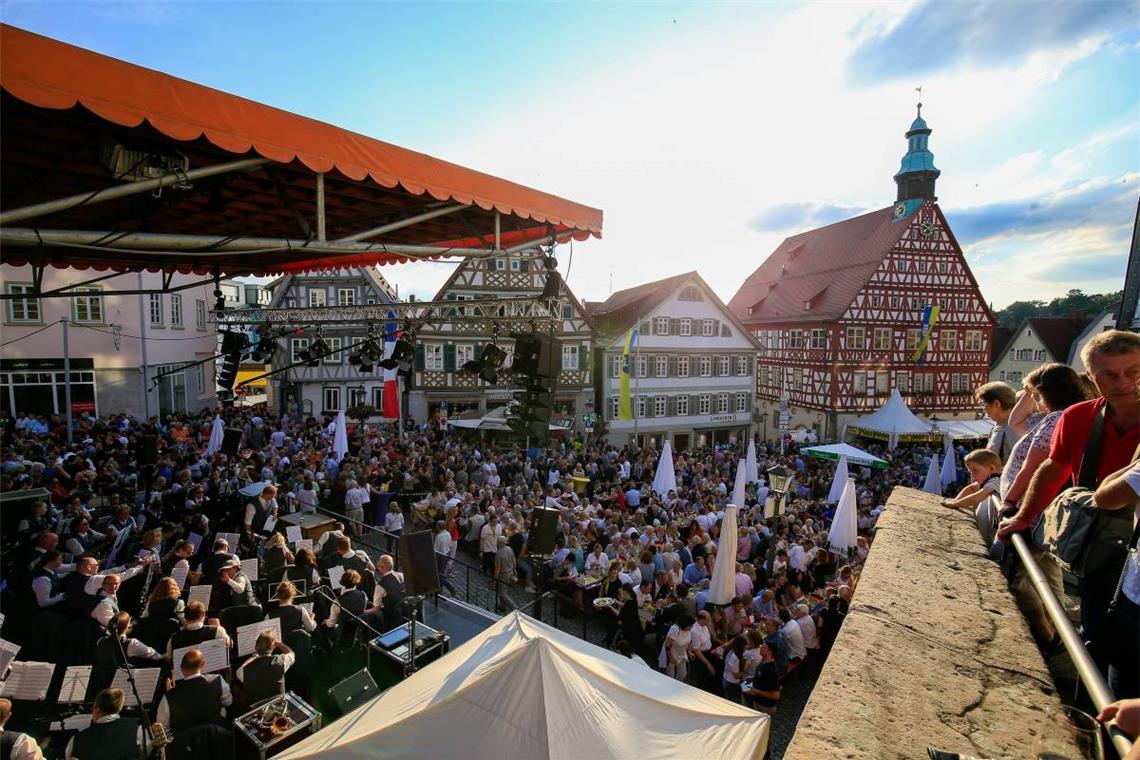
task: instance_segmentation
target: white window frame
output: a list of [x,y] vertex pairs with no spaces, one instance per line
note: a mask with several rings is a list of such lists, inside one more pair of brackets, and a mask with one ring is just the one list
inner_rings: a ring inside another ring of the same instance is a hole
[[957,329],[944,329],[940,331],[940,349],[947,351],[954,351],[958,349]]
[[677,377],[682,378],[686,378],[690,376],[690,356],[677,356]]
[[920,332],[919,328],[907,328],[906,339],[906,351],[910,352],[914,352],[917,348],[920,338]]
[[675,412],[677,416],[687,416],[689,413],[689,399],[687,395],[681,395],[676,397],[675,404]]
[[356,306],[356,288],[337,288],[337,306]]
[[635,367],[636,377],[641,378],[646,378],[648,375],[648,356],[644,354],[638,354],[636,358]]
[[345,409],[350,409],[356,406],[364,404],[367,398],[367,389],[363,387],[353,387],[348,389],[348,403]]
[[324,340],[328,344],[329,352],[322,360],[323,364],[335,365],[343,364],[343,357],[344,339],[340,337],[329,337]]
[[562,349],[562,363],[561,368],[565,371],[570,370],[577,371],[579,367],[579,354],[580,346],[576,344],[563,344]]
[[852,389],[855,396],[862,396],[867,394],[867,377],[864,371],[859,370],[854,373]]
[[327,304],[327,291],[322,288],[309,288],[307,297],[308,299],[308,306],[311,308],[318,307],[325,307]]
[[663,417],[667,416],[667,397],[662,395],[654,396],[654,417]]
[[493,267],[495,271],[505,271],[507,267],[506,261],[504,257],[500,257],[493,260]]
[[619,418],[620,414],[620,396],[615,395],[611,397],[611,412],[610,419],[615,420]]
[[810,337],[810,347],[813,349],[826,349],[827,345],[827,330],[820,328],[813,328]]
[[793,329],[789,331],[788,342],[788,348],[797,349],[802,349],[804,346],[804,331],[801,329]]
[[196,328],[200,331],[205,331],[207,327],[207,313],[206,302],[201,299],[196,299],[195,304]]
[[736,368],[736,375],[742,377],[750,376],[749,357],[747,356],[738,356],[736,359],[737,370]]
[[717,414],[727,414],[730,410],[730,395],[727,393],[717,394]]
[[982,331],[978,330],[967,330],[965,334],[965,350],[970,351],[981,351],[983,343]]
[[715,320],[711,319],[702,319],[701,330],[702,328],[702,337],[715,337]]
[[424,343],[424,371],[444,371],[444,347],[442,343]]
[[[322,389],[322,412],[335,412],[342,411],[341,403],[342,399],[341,392],[341,388],[337,386],[324,386]],[[331,399],[335,399],[334,403],[330,404]]]
[[670,329],[670,318],[666,316],[657,316],[654,321],[654,330],[656,335],[669,335]]
[[735,410],[737,413],[746,412],[748,405],[748,392],[738,392],[736,395],[736,399]]
[[727,377],[731,375],[731,357],[727,356],[719,356],[717,359],[717,375],[720,377]]
[[863,326],[848,326],[846,329],[846,341],[848,350],[864,350],[866,347],[866,334]]
[[181,294],[175,293],[170,295],[170,326],[175,329],[180,329],[184,326],[183,319],[182,298]]
[[74,291],[86,294],[72,298],[72,320],[79,324],[102,324],[104,320],[103,302],[100,287],[85,287]]
[[149,295],[148,303],[149,325],[152,327],[164,327],[164,315],[162,299],[162,294],[153,293]]
[[874,330],[874,341],[873,345],[875,350],[890,350],[892,342],[892,328],[888,327],[876,327]]
[[669,357],[666,355],[657,355],[655,358],[655,376],[661,378],[668,376],[668,361]]
[[457,343],[455,347],[455,366],[457,370],[462,369],[465,364],[475,360],[475,345],[468,343]]
[[[37,298],[25,296],[23,297],[9,299],[6,311],[7,321],[12,324],[41,324],[43,315],[41,300]],[[27,294],[32,292],[34,286],[30,283],[21,283],[11,282],[6,284],[6,293],[11,294]]]
[[198,364],[196,368],[196,382],[198,395],[202,396],[207,394],[206,363],[202,364]]
[[684,337],[688,337],[692,336],[692,319],[688,317],[684,317],[679,319],[679,336]]
[[510,271],[515,272],[521,271],[521,263],[519,259],[512,257],[510,260],[510,266],[509,264]]
[[712,356],[704,355],[699,357],[698,365],[699,369],[699,377],[712,377],[712,365],[713,367]]
[[310,338],[293,338],[290,342],[290,363],[295,364],[302,361],[300,354],[310,346]]
[[911,373],[908,371],[897,371],[895,378],[895,385],[901,394],[908,394],[911,390]]
[[623,359],[621,354],[610,356],[611,360],[611,377],[614,379],[619,379],[621,375],[622,358]]
[[635,416],[640,419],[646,417],[647,409],[647,396],[637,396],[635,405],[636,411]]
[[712,399],[711,394],[700,394],[698,397],[698,415],[707,415],[711,414],[712,404]]

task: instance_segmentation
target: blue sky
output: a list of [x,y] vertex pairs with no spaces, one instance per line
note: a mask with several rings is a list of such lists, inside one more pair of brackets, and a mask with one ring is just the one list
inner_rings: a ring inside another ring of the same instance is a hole
[[[1140,177],[1140,2],[941,2],[813,4],[238,2],[30,2],[6,0],[0,14],[8,23],[423,151],[605,209],[605,237],[559,253],[576,294],[594,301],[619,288],[697,268],[726,301],[784,236],[889,204],[919,84],[940,178],[938,196],[987,298],[999,308],[1016,299],[1053,297],[1075,286],[1097,292],[1121,287]],[[451,270],[448,264],[414,264],[383,271],[406,292],[429,297]]]

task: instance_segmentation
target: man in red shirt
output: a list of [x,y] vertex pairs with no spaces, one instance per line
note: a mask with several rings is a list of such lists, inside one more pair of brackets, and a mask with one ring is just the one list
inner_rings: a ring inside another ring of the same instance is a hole
[[[1101,397],[1069,406],[1063,413],[1054,430],[1049,456],[1037,469],[1021,501],[1017,514],[1002,521],[997,532],[999,538],[1028,529],[1062,489],[1076,484],[1094,421],[1101,408],[1105,410],[1103,431],[1094,489],[1105,477],[1129,464],[1140,440],[1140,398],[1137,394],[1137,386],[1140,381],[1140,334],[1111,330],[1095,336],[1082,350],[1082,358]],[[1083,632],[1087,640],[1094,640],[1119,576],[1110,577],[1087,577],[1081,579],[1081,609]]]

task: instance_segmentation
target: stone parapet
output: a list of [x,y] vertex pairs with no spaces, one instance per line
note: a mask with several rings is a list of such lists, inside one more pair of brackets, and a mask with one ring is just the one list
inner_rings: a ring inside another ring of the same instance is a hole
[[807,760],[830,758],[878,760],[926,757],[926,746],[988,758],[1028,758],[1038,731],[1050,730],[1045,708],[1061,706],[1050,674],[996,564],[988,559],[971,515],[939,506],[938,497],[915,490],[896,487],[878,521],[877,534],[845,622],[802,716],[784,758]]

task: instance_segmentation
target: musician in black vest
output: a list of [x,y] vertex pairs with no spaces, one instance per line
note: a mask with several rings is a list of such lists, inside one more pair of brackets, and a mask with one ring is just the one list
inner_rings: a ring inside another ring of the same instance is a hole
[[183,677],[171,684],[159,704],[155,720],[166,727],[174,734],[199,726],[213,724],[223,725],[225,718],[225,707],[232,705],[232,695],[226,680],[217,674],[202,674],[206,659],[200,650],[192,649],[183,655],[180,666]]
[[107,633],[96,643],[95,654],[95,662],[90,680],[89,694],[109,687],[118,668],[125,667],[128,662],[133,665],[142,664],[153,664],[164,659],[165,655],[134,638],[128,637],[131,630],[131,618],[127,612],[117,612],[109,623]]
[[[351,630],[356,630],[358,626],[356,619],[363,615],[368,604],[368,596],[359,588],[361,581],[360,574],[354,570],[346,570],[343,575],[340,582],[343,588],[336,601],[332,606],[325,624],[330,629],[347,626]],[[341,616],[342,610],[352,614]]]
[[368,610],[366,617],[372,625],[385,632],[398,627],[404,623],[403,603],[405,596],[405,587],[402,574],[393,571],[394,564],[391,556],[384,554],[378,559],[378,580],[372,608]]
[[334,562],[348,571],[352,570],[357,572],[361,579],[360,588],[364,593],[367,599],[371,599],[374,595],[376,585],[375,572],[375,567],[369,557],[361,551],[352,549],[351,538],[342,535],[337,541],[337,555]]
[[10,700],[0,697],[0,760],[43,760],[44,757],[36,741],[26,734],[5,729],[4,727],[12,714],[12,704]]
[[276,497],[277,490],[275,485],[267,485],[260,494],[246,505],[244,524],[245,532],[251,544],[255,536],[263,536],[273,531],[266,530],[266,523],[271,518],[276,519],[278,512]]
[[218,611],[231,607],[254,605],[258,603],[254,593],[251,581],[242,571],[240,561],[234,557],[221,566],[218,579],[213,585],[211,596],[211,609]]
[[180,539],[175,543],[173,547],[163,558],[160,565],[163,577],[171,576],[177,568],[180,574],[185,573],[186,583],[192,585],[198,581],[198,574],[190,571],[190,560],[194,554],[194,544],[188,540]]
[[57,551],[52,550],[44,553],[33,570],[31,578],[31,588],[37,608],[44,609],[53,607],[65,601],[57,571],[62,566],[62,555]]
[[186,605],[184,615],[184,622],[181,630],[174,633],[169,642],[166,653],[168,658],[172,657],[173,650],[197,645],[209,640],[218,639],[224,641],[227,648],[231,647],[231,639],[225,630],[215,618],[207,620],[205,605],[199,601],[193,601]]
[[212,584],[218,580],[218,572],[222,565],[232,559],[237,559],[237,555],[231,553],[228,541],[222,537],[214,541],[213,553],[204,559],[201,564],[201,582]]
[[243,683],[248,704],[253,705],[285,693],[285,673],[295,663],[295,656],[290,648],[278,640],[274,631],[262,631],[255,642],[255,655],[248,659],[236,672],[237,679]]
[[93,551],[104,540],[104,535],[90,528],[90,519],[82,514],[73,523],[68,533],[63,538],[64,549],[76,556]]
[[294,562],[294,554],[288,550],[284,534],[274,533],[267,541],[263,560],[264,574],[269,583],[276,583],[284,578],[287,566]]
[[266,619],[280,619],[281,630],[283,637],[292,631],[303,630],[310,633],[316,629],[316,623],[312,616],[306,608],[293,605],[297,590],[293,583],[288,581],[282,581],[277,585],[276,594],[278,605],[267,613]]
[[65,753],[65,760],[136,760],[139,756],[139,749],[144,743],[143,729],[136,718],[127,718],[120,715],[124,702],[124,692],[114,687],[102,691],[95,697],[91,726],[75,735],[68,744]]

